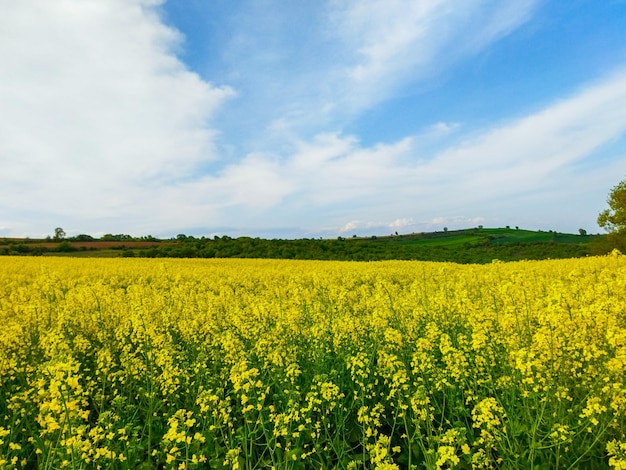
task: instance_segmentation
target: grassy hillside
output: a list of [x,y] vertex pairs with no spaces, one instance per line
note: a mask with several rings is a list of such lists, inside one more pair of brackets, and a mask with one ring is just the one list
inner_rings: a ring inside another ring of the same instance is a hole
[[570,244],[589,243],[595,236],[583,236],[563,233],[504,228],[475,228],[453,231],[445,231],[383,237],[380,240],[417,244],[424,246],[431,245],[454,247],[462,246],[468,244],[496,243],[500,244],[513,243],[565,243]]

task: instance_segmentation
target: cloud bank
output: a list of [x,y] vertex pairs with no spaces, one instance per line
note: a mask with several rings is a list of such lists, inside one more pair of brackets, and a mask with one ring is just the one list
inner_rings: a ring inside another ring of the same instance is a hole
[[202,80],[179,61],[174,53],[180,42],[180,34],[162,23],[154,9],[157,2],[136,0],[46,1],[27,1],[4,4],[0,22],[0,58],[3,70],[0,80],[0,147],[2,212],[41,214],[60,223],[76,219],[131,217],[142,218],[157,211],[149,210],[151,193],[188,175],[201,163],[215,158],[213,139],[215,131],[209,124],[215,112],[234,92],[227,87],[217,87]]
[[[465,218],[457,215],[468,206],[489,208],[498,205],[499,200],[511,197],[525,199],[528,205],[542,205],[541,196],[565,184],[579,187],[578,194],[583,196],[590,185],[609,180],[616,168],[624,168],[624,164],[593,166],[594,152],[626,134],[626,72],[622,70],[530,115],[477,132],[463,138],[460,143],[435,154],[422,154],[417,136],[369,148],[362,147],[356,137],[333,134],[319,134],[311,141],[301,142],[288,158],[280,160],[274,156],[252,155],[226,169],[221,175],[198,182],[208,193],[218,180],[222,189],[237,188],[229,192],[220,190],[223,206],[263,206],[270,213],[273,208],[291,207],[289,215],[298,221],[297,212],[316,207],[324,217],[344,217],[349,220],[340,224],[340,231],[400,226],[400,221],[413,220],[417,214],[423,213],[422,226],[432,227],[432,220],[457,224],[485,219],[479,211]],[[580,165],[586,166],[584,175],[574,171]],[[448,214],[448,218],[437,218],[437,214]],[[371,220],[390,221],[377,224]]]
[[468,122],[437,121],[401,138],[370,144],[359,133],[345,130],[351,122],[416,88],[433,86],[438,77],[493,46],[532,20],[541,3],[533,0],[471,0],[462,4],[448,0],[421,2],[332,0],[307,7],[316,13],[307,28],[289,23],[280,8],[263,9],[273,29],[259,50],[253,41],[271,28],[254,15],[240,12],[231,37],[223,46],[225,70],[217,84],[208,73],[198,74],[180,59],[185,35],[163,21],[163,2],[146,0],[26,0],[6,4],[0,17],[0,211],[0,236],[41,236],[62,225],[68,234],[109,232],[169,236],[179,233],[209,233],[228,230],[233,235],[257,235],[281,229],[286,236],[387,233],[463,227],[485,223],[493,225],[555,224],[546,228],[576,231],[580,218],[575,211],[585,211],[593,221],[607,190],[626,169],[626,68],[622,65],[598,74],[597,80],[536,105],[523,115],[512,110],[508,120],[485,121],[478,127]]

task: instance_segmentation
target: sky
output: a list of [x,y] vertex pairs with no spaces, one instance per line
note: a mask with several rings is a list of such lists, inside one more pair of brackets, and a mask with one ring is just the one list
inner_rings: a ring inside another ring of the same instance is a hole
[[626,0],[302,0],[296,2],[261,0],[0,0],[0,237],[45,237],[61,226],[67,235],[121,233],[137,236],[218,235],[282,238],[364,236],[467,228],[516,226],[532,230],[602,233],[596,222],[611,189],[626,177]]

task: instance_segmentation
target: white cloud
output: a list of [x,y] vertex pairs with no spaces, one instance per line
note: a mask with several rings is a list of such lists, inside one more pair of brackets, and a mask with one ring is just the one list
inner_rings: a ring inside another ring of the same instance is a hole
[[439,216],[441,217],[436,217],[429,221],[430,225],[434,225],[433,226],[445,224],[447,219],[444,217],[443,217]]
[[459,123],[452,123],[438,122],[428,128],[427,130],[427,134],[435,136],[444,136],[449,134],[459,127]]
[[344,234],[350,232],[359,232],[361,235],[373,233],[382,234],[387,234],[389,231],[394,232],[394,231],[405,232],[409,231],[418,224],[411,218],[399,218],[389,222],[372,221],[364,222],[357,220],[353,220],[345,224],[335,231],[341,234]]
[[188,175],[197,164],[213,158],[213,132],[208,123],[220,105],[234,93],[228,88],[216,88],[185,68],[174,54],[180,40],[179,33],[163,25],[153,8],[162,2],[141,0],[25,0],[4,4],[0,18],[0,61],[3,71],[0,77],[0,156],[3,170],[0,174],[1,199],[11,204],[3,210],[34,210],[53,214],[62,219],[64,214],[102,217],[126,214],[126,206],[136,208],[137,198],[151,197],[152,188]]
[[360,227],[359,221],[350,221],[344,225],[339,229],[339,233],[344,233],[356,230]]
[[410,226],[414,225],[415,223],[413,219],[413,218],[408,217],[410,218],[400,218],[395,220],[388,225],[390,228],[395,229],[403,229]]
[[476,216],[477,217],[455,216],[437,216],[426,222],[425,225],[428,229],[440,229],[444,226],[451,228],[463,228],[474,227],[480,225],[485,221],[484,217]]

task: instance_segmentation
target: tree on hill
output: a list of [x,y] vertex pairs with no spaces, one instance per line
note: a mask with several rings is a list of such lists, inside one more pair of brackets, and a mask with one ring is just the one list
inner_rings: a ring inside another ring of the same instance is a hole
[[600,213],[597,221],[599,226],[605,229],[609,234],[609,239],[612,245],[622,250],[626,247],[626,180],[623,180],[612,189],[607,200],[609,207]]
[[58,227],[54,229],[54,235],[53,239],[57,241],[62,240],[65,238],[66,234],[64,230],[60,227]]
[[609,232],[626,232],[626,180],[623,180],[611,190],[607,202],[609,205],[609,209],[606,209],[599,214],[598,219],[598,224],[603,228]]

